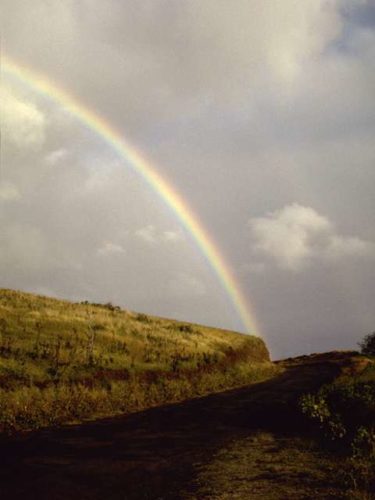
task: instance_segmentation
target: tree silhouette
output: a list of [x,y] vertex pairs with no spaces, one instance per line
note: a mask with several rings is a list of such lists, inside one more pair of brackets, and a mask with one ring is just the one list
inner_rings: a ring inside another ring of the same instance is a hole
[[372,332],[364,337],[364,339],[360,342],[357,344],[360,346],[362,354],[371,355],[375,356],[375,332]]

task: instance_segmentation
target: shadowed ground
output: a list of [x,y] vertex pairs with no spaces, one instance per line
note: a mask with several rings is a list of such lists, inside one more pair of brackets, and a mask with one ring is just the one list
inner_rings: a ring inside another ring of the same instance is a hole
[[335,482],[339,465],[334,463],[331,457],[315,449],[308,440],[297,436],[302,424],[294,406],[301,393],[311,391],[331,380],[349,361],[351,355],[342,352],[298,358],[285,362],[285,372],[270,380],[239,389],[131,415],[74,426],[39,431],[26,436],[1,440],[0,499],[22,498],[43,500],[72,499],[147,499],[210,498],[215,499],[250,498],[258,499],[346,498]]

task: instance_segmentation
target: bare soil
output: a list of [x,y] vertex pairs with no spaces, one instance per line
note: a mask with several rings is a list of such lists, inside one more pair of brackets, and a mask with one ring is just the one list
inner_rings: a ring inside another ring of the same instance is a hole
[[265,382],[177,404],[152,409],[127,416],[44,430],[25,435],[0,438],[0,498],[5,500],[18,499],[40,500],[165,499],[281,499],[350,498],[340,479],[341,464],[337,457],[320,451],[306,435],[306,424],[295,407],[301,393],[312,391],[333,378],[352,363],[351,353],[329,353],[322,355],[296,358],[284,361],[285,372]]

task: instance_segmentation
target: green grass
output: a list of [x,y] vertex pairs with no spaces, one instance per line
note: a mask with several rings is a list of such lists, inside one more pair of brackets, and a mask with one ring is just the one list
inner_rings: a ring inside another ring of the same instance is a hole
[[265,379],[279,371],[270,361],[267,349],[262,339],[228,331],[159,318],[123,310],[110,304],[74,303],[0,288],[0,432],[12,432],[85,419],[131,412],[157,405],[183,400]]

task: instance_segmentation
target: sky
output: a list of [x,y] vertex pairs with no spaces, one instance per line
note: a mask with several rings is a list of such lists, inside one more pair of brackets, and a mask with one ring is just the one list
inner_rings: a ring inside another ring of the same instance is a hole
[[[33,0],[32,5],[22,0],[1,0],[1,53],[45,77],[106,121],[147,158],[154,170],[172,185],[195,214],[231,269],[274,359],[305,353],[354,348],[365,335],[375,330],[375,140],[375,2],[371,0],[129,0]],[[211,265],[169,206],[106,142],[55,101],[1,71],[0,285],[78,301],[112,302],[128,309],[245,332],[240,316]]]

